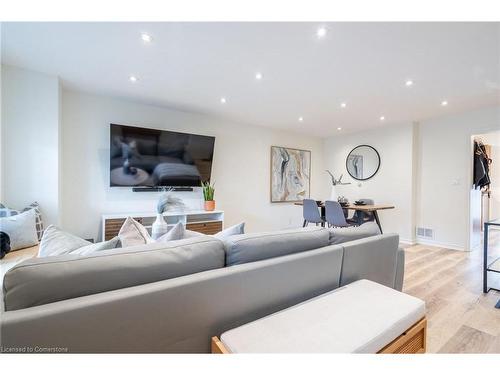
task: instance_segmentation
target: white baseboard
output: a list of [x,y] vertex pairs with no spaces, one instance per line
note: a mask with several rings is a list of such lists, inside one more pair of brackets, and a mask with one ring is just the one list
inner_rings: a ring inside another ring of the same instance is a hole
[[477,244],[479,245],[474,245],[476,246],[472,247],[471,251],[478,251],[483,249],[483,248],[482,244]]
[[462,251],[468,251],[470,250],[466,250],[463,246],[459,246],[459,245],[441,242],[433,240],[419,238],[415,239],[410,239],[402,238],[399,243],[412,246],[415,245],[426,245],[444,248],[453,250]]
[[461,246],[454,244],[446,243],[428,239],[417,238],[416,243],[417,244],[422,245],[426,245],[439,247],[453,250],[464,251],[468,251],[467,249],[462,246]]
[[406,239],[402,238],[404,239],[400,239],[400,243],[407,245],[415,245],[417,244],[416,240],[413,239],[409,240],[411,239]]

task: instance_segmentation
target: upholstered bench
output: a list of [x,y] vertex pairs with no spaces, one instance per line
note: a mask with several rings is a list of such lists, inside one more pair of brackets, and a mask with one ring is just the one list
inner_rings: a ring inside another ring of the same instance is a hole
[[360,280],[271,315],[223,333],[220,338],[212,337],[212,353],[424,353],[426,346],[426,332],[425,303],[421,300],[368,280]]

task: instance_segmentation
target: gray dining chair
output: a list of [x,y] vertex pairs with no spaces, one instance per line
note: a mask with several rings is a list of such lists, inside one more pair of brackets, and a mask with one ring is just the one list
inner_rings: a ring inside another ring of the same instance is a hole
[[328,226],[339,227],[346,227],[351,226],[346,220],[343,210],[339,202],[334,201],[325,201],[325,216]]
[[[376,221],[372,212],[367,212],[356,210],[355,211],[352,217],[352,218],[347,219],[348,222],[352,224],[359,224],[357,225],[370,221]],[[365,198],[364,199],[360,199],[358,200],[368,205],[374,205],[375,203],[373,199],[369,199]]]
[[316,201],[311,199],[304,199],[303,202],[303,216],[304,220],[303,227],[305,227],[310,223],[315,223],[316,225],[325,223],[323,218],[322,218]]

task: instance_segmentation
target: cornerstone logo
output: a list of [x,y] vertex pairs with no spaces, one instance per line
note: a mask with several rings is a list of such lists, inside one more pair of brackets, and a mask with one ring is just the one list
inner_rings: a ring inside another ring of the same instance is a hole
[[13,347],[8,347],[0,346],[0,353],[65,353],[69,352],[68,347],[45,347],[35,346]]

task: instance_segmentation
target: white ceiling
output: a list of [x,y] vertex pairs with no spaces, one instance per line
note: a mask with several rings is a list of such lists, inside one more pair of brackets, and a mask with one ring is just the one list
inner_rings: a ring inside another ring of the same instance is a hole
[[[6,63],[60,76],[65,87],[91,92],[128,98],[190,111],[213,114],[246,123],[289,129],[324,136],[338,133],[338,126],[345,132],[381,126],[380,116],[385,115],[384,124],[399,124],[492,105],[500,104],[500,23],[176,23],[2,23],[2,61]],[[140,32],[148,32],[155,40],[147,45],[140,38]],[[320,40],[315,31],[322,25],[327,26],[327,35]],[[135,74],[140,80],[132,84],[127,78]],[[255,72],[263,73],[263,80],[255,80]],[[415,84],[409,88],[404,85],[408,78]],[[446,108],[440,105],[442,99],[450,102]],[[227,97],[227,104],[220,104],[220,97]],[[342,102],[348,103],[344,110],[339,106]]]

